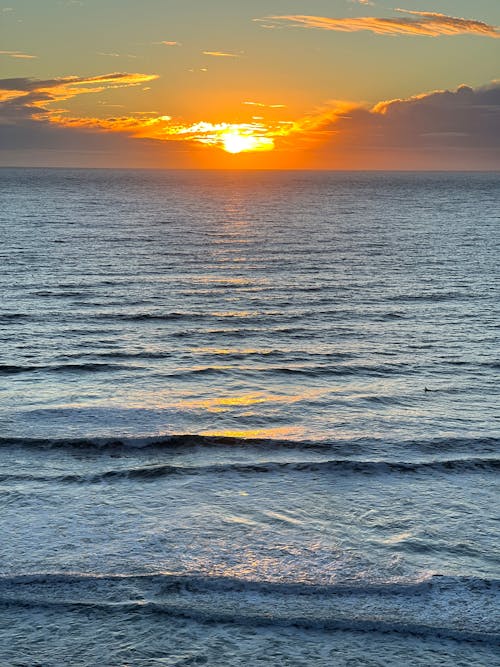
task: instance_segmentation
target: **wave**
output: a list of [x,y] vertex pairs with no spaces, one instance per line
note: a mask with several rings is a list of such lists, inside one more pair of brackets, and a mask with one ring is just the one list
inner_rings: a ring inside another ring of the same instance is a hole
[[[239,372],[256,374],[261,378],[265,376],[296,376],[309,378],[348,377],[354,376],[384,378],[392,375],[417,373],[417,371],[405,364],[352,365],[328,363],[316,364],[303,364],[280,366],[276,365],[256,366],[246,366],[236,367],[228,364],[227,366],[209,365],[192,368],[181,369],[171,372],[161,373],[162,377],[171,378],[194,378],[205,375],[226,375],[233,376]],[[229,362],[237,358],[226,357],[225,361]]]
[[59,364],[37,365],[14,365],[0,364],[0,375],[13,375],[31,372],[65,373],[80,372],[101,372],[123,370],[137,370],[138,366],[133,366],[121,364],[100,363],[97,362],[93,363],[71,363]]
[[343,459],[339,460],[316,461],[214,464],[201,466],[187,466],[159,464],[107,470],[96,474],[81,475],[77,474],[47,475],[37,475],[29,473],[8,473],[0,474],[0,482],[13,482],[24,481],[90,484],[116,480],[136,480],[151,481],[170,476],[178,476],[240,474],[268,474],[288,472],[302,472],[376,475],[391,474],[406,474],[496,472],[500,470],[500,459],[486,458],[461,459],[414,462],[367,461]]
[[[208,365],[176,370],[172,372],[158,372],[163,377],[180,379],[208,375],[234,375],[236,371],[257,373],[261,375],[295,375],[308,377],[329,376],[339,377],[360,375],[374,377],[384,377],[401,372],[403,365],[379,365],[375,366],[361,365],[335,365],[325,364],[317,365],[312,364],[306,365],[241,367]],[[12,375],[35,372],[56,373],[101,372],[109,372],[127,370],[139,370],[145,366],[118,363],[91,361],[66,363],[29,365],[25,364],[0,364],[0,375]],[[169,355],[139,354],[121,355],[125,359],[160,359],[165,358]],[[247,355],[235,355],[226,357],[227,362],[245,358]],[[411,368],[406,370],[411,373]]]
[[189,320],[206,319],[206,315],[203,313],[171,312],[163,313],[118,313],[102,313],[91,315],[92,319],[100,319],[118,321],[140,322],[141,321],[174,321]]
[[473,298],[470,293],[461,291],[442,291],[428,292],[422,291],[421,293],[405,294],[399,294],[387,297],[388,301],[399,302],[413,302],[424,301],[439,302],[470,299]]
[[259,374],[264,373],[307,376],[311,377],[324,376],[355,376],[359,375],[365,377],[386,377],[395,374],[400,374],[403,370],[406,375],[412,372],[412,368],[406,364],[350,365],[339,365],[335,366],[328,364],[329,365],[293,366],[271,367],[258,369]]
[[9,606],[101,609],[110,613],[124,610],[137,613],[159,613],[206,622],[220,622],[252,626],[294,626],[308,629],[392,632],[422,636],[437,636],[462,640],[500,643],[499,629],[494,623],[500,588],[499,580],[470,577],[448,577],[436,575],[416,581],[384,582],[353,582],[342,584],[325,584],[259,581],[192,574],[161,573],[136,575],[119,574],[109,575],[87,575],[75,573],[41,573],[0,577],[0,604]]
[[164,351],[151,351],[143,350],[135,352],[127,352],[120,350],[110,350],[112,351],[100,352],[77,353],[62,355],[58,358],[66,360],[69,359],[121,359],[119,360],[128,359],[164,360],[173,357],[172,352]]
[[16,321],[29,319],[30,316],[26,313],[19,313],[14,312],[10,313],[0,313],[0,324],[8,324],[16,322]]
[[321,352],[275,349],[225,350],[208,349],[195,352],[197,356],[222,358],[228,360],[241,360],[249,358],[264,358],[272,360],[283,360],[293,363],[302,363],[306,360],[321,360],[329,363],[353,359],[359,355],[349,352]]
[[375,450],[389,451],[396,449],[408,452],[439,454],[446,452],[460,452],[468,455],[479,451],[484,454],[497,454],[500,450],[500,437],[444,437],[414,440],[387,439],[362,437],[347,439],[301,440],[211,435],[187,434],[163,434],[152,436],[100,436],[70,438],[64,437],[44,437],[0,436],[0,447],[10,446],[46,449],[54,449],[107,450],[112,449],[135,450],[148,449],[163,450],[205,447],[247,448],[252,447],[265,450],[281,449],[346,452],[350,455]]

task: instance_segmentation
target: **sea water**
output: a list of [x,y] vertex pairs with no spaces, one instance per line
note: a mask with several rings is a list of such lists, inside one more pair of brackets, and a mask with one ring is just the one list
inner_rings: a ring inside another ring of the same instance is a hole
[[381,666],[392,665],[500,665],[498,524],[499,416],[498,302],[500,192],[498,174],[456,173],[207,172],[1,169],[0,184],[0,665],[16,666],[293,665]]

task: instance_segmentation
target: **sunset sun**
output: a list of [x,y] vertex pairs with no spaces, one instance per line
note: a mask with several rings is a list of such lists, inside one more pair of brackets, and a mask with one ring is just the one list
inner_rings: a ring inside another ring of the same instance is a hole
[[224,150],[229,153],[236,154],[243,152],[264,151],[273,150],[274,146],[274,142],[272,138],[240,133],[238,130],[231,130],[223,133],[221,136]]

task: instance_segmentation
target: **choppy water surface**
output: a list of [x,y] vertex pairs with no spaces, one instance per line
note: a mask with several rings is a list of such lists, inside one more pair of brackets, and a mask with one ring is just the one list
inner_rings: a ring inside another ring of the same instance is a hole
[[0,663],[12,665],[314,665],[498,665],[498,494],[499,447],[498,332],[499,181],[496,174],[383,174],[4,170],[0,170],[0,489],[2,540],[0,551]]

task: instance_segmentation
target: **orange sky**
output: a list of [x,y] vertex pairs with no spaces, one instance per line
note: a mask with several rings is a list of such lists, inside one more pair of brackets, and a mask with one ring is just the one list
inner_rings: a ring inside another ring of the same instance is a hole
[[[450,2],[435,0],[432,7],[407,1],[396,10],[371,0],[290,1],[283,13],[283,3],[258,1],[242,8],[226,0],[203,4],[187,0],[182,8],[154,0],[144,0],[140,10],[132,0],[69,2],[43,8],[33,0],[16,0],[1,9],[2,43],[8,47],[0,52],[0,63],[11,72],[0,80],[0,164],[206,168],[420,169],[499,168],[500,86],[495,75],[500,61],[500,7],[496,0],[478,0],[471,15],[470,3],[459,0],[453,4],[460,14],[445,12]],[[111,26],[104,34],[102,23]]]

